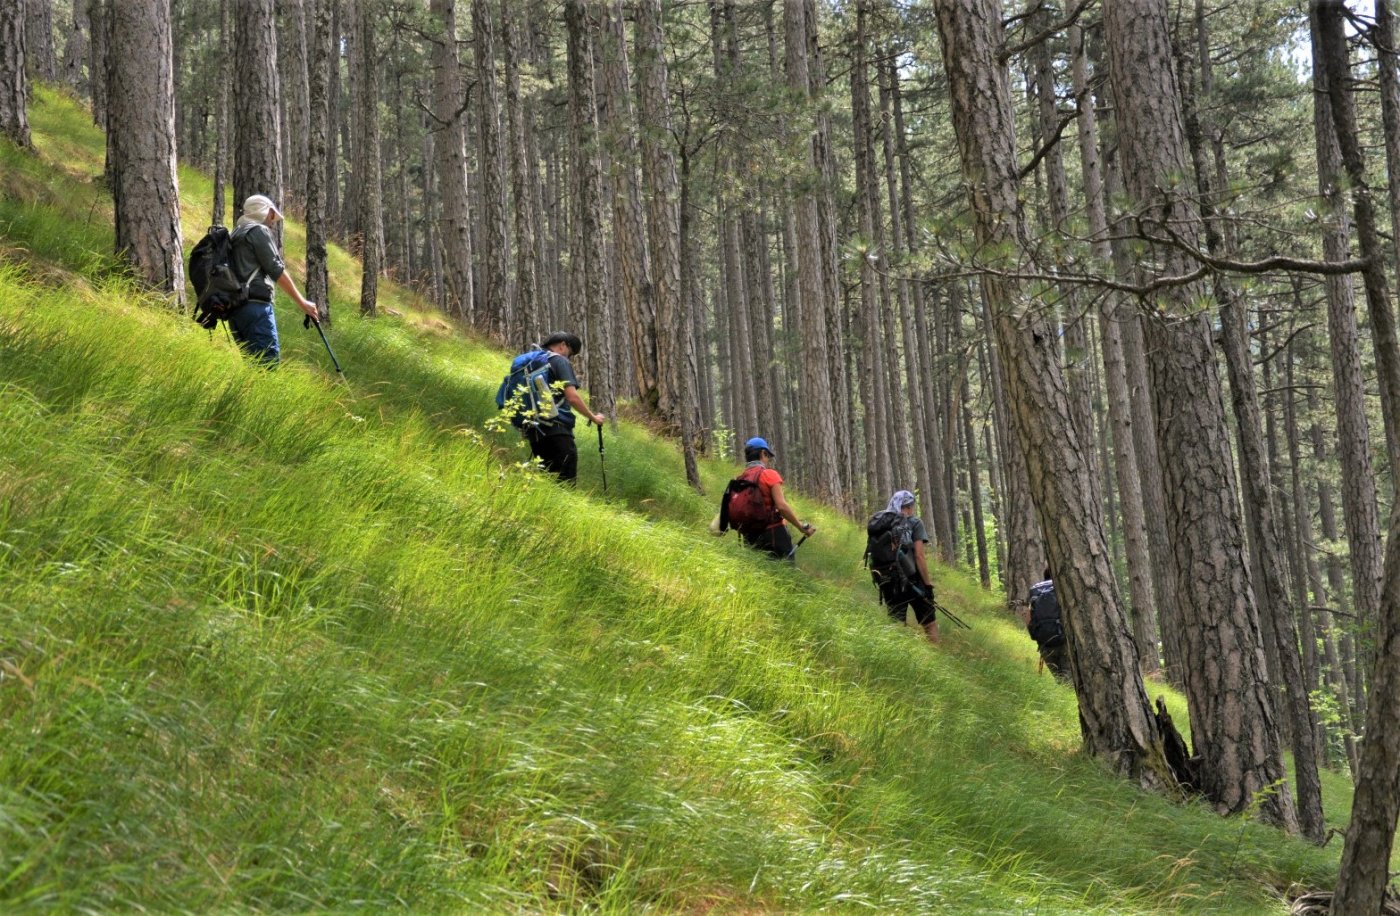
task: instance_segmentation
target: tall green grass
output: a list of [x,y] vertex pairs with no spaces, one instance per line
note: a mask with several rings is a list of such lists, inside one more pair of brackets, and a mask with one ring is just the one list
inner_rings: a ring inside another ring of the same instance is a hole
[[[518,442],[483,428],[506,356],[468,339],[390,286],[385,299],[402,317],[363,322],[341,306],[332,336],[350,381],[337,384],[316,339],[283,310],[284,367],[268,373],[134,289],[108,259],[110,215],[76,226],[102,144],[75,105],[43,89],[32,112],[39,156],[0,147],[0,593],[0,905],[9,910],[412,908],[416,910],[879,910],[951,912],[1278,912],[1288,887],[1329,885],[1337,858],[1257,825],[1137,792],[1080,756],[1073,693],[1035,672],[1033,646],[1003,611],[960,572],[939,569],[940,595],[975,627],[947,633],[939,649],[886,624],[859,569],[859,529],[824,511],[795,568],[772,564],[704,531],[714,502],[687,489],[676,449],[626,425],[608,442],[606,498],[591,438],[581,436],[581,486],[569,491],[527,468]],[[204,178],[185,172],[186,236],[200,235]],[[347,303],[357,269],[338,251],[335,287]],[[713,494],[732,468],[709,462],[703,471]]]

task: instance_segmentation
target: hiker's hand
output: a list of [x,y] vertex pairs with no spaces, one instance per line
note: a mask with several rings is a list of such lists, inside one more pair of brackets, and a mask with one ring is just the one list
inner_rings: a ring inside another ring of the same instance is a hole
[[808,536],[815,534],[816,528],[810,524],[802,524],[799,529]]
[[590,418],[593,423],[601,427],[606,421],[606,416],[600,413],[599,414],[595,414]]
[[308,300],[303,299],[298,305],[311,321],[318,322],[320,318],[318,308],[316,303]]

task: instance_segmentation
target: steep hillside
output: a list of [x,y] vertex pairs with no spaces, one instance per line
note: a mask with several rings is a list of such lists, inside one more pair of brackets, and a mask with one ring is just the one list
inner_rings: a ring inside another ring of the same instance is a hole
[[[521,466],[527,452],[484,426],[506,356],[468,338],[397,289],[386,296],[395,314],[370,322],[353,317],[357,267],[336,251],[333,341],[349,381],[338,383],[317,338],[283,309],[284,368],[270,374],[125,282],[111,260],[110,212],[100,186],[102,140],[73,103],[40,89],[32,113],[37,155],[0,145],[0,750],[0,905],[5,909],[228,909],[753,910],[866,909],[957,912],[1280,912],[1290,886],[1330,886],[1338,853],[1132,790],[1079,756],[1073,693],[1036,674],[1032,645],[990,597],[955,571],[940,571],[940,594],[974,629],[949,632],[939,649],[885,623],[859,567],[861,532],[829,511],[811,513],[821,529],[785,570],[704,532],[714,502],[687,489],[676,450],[627,425],[608,444],[606,497],[591,439],[581,439],[581,486],[569,492]],[[208,180],[183,172],[187,242],[204,229]],[[712,494],[733,469],[713,462],[704,469]],[[298,268],[303,238],[293,226],[288,252]]]

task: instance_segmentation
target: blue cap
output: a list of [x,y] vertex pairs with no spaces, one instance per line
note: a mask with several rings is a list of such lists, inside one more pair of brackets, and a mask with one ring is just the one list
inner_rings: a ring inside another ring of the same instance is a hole
[[765,450],[776,457],[776,454],[764,438],[758,437],[753,437],[745,443],[746,449],[760,449]]

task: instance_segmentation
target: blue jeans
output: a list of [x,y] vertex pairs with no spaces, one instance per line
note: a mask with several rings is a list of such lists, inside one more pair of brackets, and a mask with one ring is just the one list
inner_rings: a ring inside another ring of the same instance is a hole
[[267,302],[250,301],[230,315],[228,321],[234,338],[247,355],[273,366],[280,362],[280,349],[275,314],[272,304]]

